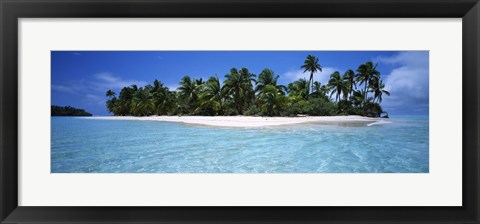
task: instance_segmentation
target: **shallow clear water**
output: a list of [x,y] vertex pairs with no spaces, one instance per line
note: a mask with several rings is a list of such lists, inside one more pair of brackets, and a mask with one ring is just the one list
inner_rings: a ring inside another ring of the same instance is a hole
[[386,119],[389,123],[368,126],[364,123],[356,124],[307,124],[260,128],[223,128],[163,122],[147,121],[93,120],[73,117],[52,117],[51,156],[51,172],[56,173],[189,173],[368,173],[389,172],[408,173],[429,171],[429,135],[428,116],[405,116]]

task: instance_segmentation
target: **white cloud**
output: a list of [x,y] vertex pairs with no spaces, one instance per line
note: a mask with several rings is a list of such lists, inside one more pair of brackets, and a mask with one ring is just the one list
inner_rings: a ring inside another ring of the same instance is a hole
[[398,54],[391,57],[377,57],[374,61],[381,62],[387,64],[395,64],[413,67],[425,67],[426,64],[427,68],[428,68],[429,57],[428,56],[428,52],[424,51],[406,51],[398,53]]
[[106,101],[105,98],[99,95],[91,94],[86,94],[83,100],[85,103],[89,104],[93,104],[104,105]]
[[125,80],[119,77],[115,76],[110,73],[99,73],[94,75],[94,79],[92,81],[78,80],[73,80],[65,84],[57,85],[59,84],[52,84],[52,90],[61,92],[65,93],[76,94],[87,94],[93,92],[106,92],[108,89],[117,90],[117,91],[126,86],[130,86],[134,84],[139,86],[143,86],[148,83],[144,81],[134,80]]
[[83,102],[87,104],[96,104],[101,105],[105,104],[106,98],[105,94],[107,90],[112,89],[118,94],[121,88],[135,84],[140,87],[144,86],[148,83],[144,81],[134,80],[125,80],[120,77],[114,75],[110,73],[104,72],[106,73],[99,73],[94,75],[92,81],[78,80],[73,80],[69,83],[60,85],[56,84],[52,84],[52,91],[56,91],[67,94],[71,94],[80,95]]
[[135,84],[139,86],[143,86],[147,84],[148,83],[144,81],[134,80],[125,80],[119,77],[115,76],[110,73],[99,73],[94,76],[96,80],[90,84],[96,88],[105,91],[109,89],[120,89],[126,86],[129,86]]
[[99,73],[95,75],[95,78],[102,81],[110,83],[114,83],[121,80],[121,78],[113,76],[112,74],[108,73]]
[[99,96],[92,94],[87,94],[84,96],[88,99],[94,100],[95,101],[103,99]]
[[71,93],[69,94],[77,93],[77,90],[73,88],[71,88],[71,86],[60,85],[56,85],[52,84],[51,86],[52,90],[64,93]]
[[429,63],[428,52],[412,52],[402,52],[391,57],[376,58],[379,63],[391,64],[400,66],[391,71],[384,79],[385,87],[391,94],[391,96],[385,96],[382,105],[385,108],[390,108],[394,110],[403,110],[407,109],[413,111],[420,111],[428,109],[429,97]]
[[[318,72],[314,73],[313,80],[316,81],[320,82],[322,85],[327,84],[331,74],[336,71],[340,71],[336,68],[330,67],[322,67],[322,72]],[[308,80],[310,77],[310,73],[308,72],[304,72],[303,68],[300,70],[295,70],[287,72],[284,74],[279,77],[281,77],[287,82],[292,82],[302,78],[304,78]]]

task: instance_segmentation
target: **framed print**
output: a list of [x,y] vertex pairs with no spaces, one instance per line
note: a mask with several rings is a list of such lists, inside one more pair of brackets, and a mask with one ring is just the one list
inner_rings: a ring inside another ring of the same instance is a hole
[[337,223],[479,223],[478,152],[479,3],[475,0],[459,1],[283,1],[130,1],[7,1],[1,1],[2,20],[1,101],[1,181],[0,216],[3,223],[197,223],[284,223],[288,222]]

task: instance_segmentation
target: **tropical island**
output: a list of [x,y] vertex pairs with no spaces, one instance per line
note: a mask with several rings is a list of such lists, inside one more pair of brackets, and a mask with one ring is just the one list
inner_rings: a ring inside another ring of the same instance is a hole
[[88,112],[87,113],[84,109],[80,109],[69,106],[60,106],[52,105],[51,108],[51,116],[92,116],[92,114]]
[[[320,173],[428,173],[430,161],[429,78],[429,51],[222,51],[208,50],[204,51],[83,51],[79,53],[70,51],[52,51],[51,72],[51,105],[70,105],[96,113],[90,117],[51,117],[50,122],[50,173],[163,173],[167,174],[262,173],[295,174]],[[384,120],[387,114],[384,110],[396,115]]]
[[382,117],[388,117],[380,104],[384,95],[390,96],[382,80],[381,74],[377,69],[377,65],[370,61],[363,63],[356,70],[348,69],[343,75],[336,71],[331,74],[328,83],[323,84],[312,80],[315,74],[322,71],[322,66],[316,56],[308,55],[301,68],[310,75],[309,79],[299,79],[285,86],[277,83],[279,76],[270,69],[266,68],[258,75],[252,73],[246,68],[237,69],[232,67],[222,83],[216,74],[206,80],[194,78],[187,75],[182,78],[176,91],[171,90],[158,80],[154,80],[153,85],[149,84],[143,87],[135,85],[123,87],[118,96],[110,89],[105,94],[109,98],[106,102],[107,109],[115,116],[159,116],[163,115],[174,116],[231,116],[242,115],[246,116],[287,117],[310,116],[333,116],[356,115],[375,118]]

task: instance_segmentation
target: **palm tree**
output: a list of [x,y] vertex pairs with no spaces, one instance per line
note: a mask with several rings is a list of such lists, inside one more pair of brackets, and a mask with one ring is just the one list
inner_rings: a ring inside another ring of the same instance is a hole
[[286,101],[286,98],[282,92],[275,86],[271,84],[267,84],[263,89],[259,96],[259,100],[260,100],[262,104],[261,106],[266,115],[271,116],[278,115],[283,108],[284,105]]
[[329,101],[330,99],[327,95],[329,91],[329,89],[328,85],[322,85],[320,89],[323,95],[325,95],[328,99]]
[[310,76],[309,81],[311,84],[312,90],[313,88],[313,75],[318,71],[322,72],[322,67],[319,63],[318,64],[319,60],[317,57],[310,55],[308,55],[306,60],[305,60],[303,65],[300,67],[304,69],[304,73],[308,71],[310,72]]
[[343,92],[344,98],[345,98],[348,93],[348,88],[347,84],[341,77],[340,73],[337,71],[335,71],[335,72],[331,74],[328,84],[328,87],[332,90],[330,96],[336,93],[336,100],[337,102],[340,100],[340,96]]
[[110,113],[114,113],[114,115],[118,115],[117,114],[115,107],[116,103],[117,100],[115,96],[115,92],[111,90],[109,90],[106,92],[106,96],[110,98],[110,99],[106,101],[107,109]]
[[201,96],[202,106],[208,104],[212,105],[218,109],[219,114],[223,114],[223,102],[222,102],[224,97],[221,86],[218,76],[214,75],[216,76],[211,76],[205,84],[205,88]]
[[385,84],[383,83],[381,79],[375,77],[371,79],[370,88],[370,92],[373,92],[374,94],[373,103],[377,98],[379,104],[380,103],[382,102],[382,96],[384,93],[388,96],[390,96],[390,92],[384,89],[385,88]]
[[313,86],[312,93],[309,95],[311,96],[319,97],[327,99],[329,98],[326,95],[328,91],[328,87],[324,85],[323,85],[319,82],[318,81],[314,81]]
[[115,93],[115,92],[109,89],[106,93],[106,96],[112,98],[113,96],[114,98],[116,94]]
[[189,113],[192,113],[195,108],[196,108],[194,104],[197,99],[197,88],[199,83],[203,82],[200,79],[200,82],[196,79],[192,79],[187,75],[181,79],[180,83],[180,87],[178,87],[178,90],[180,97],[184,102],[185,107]]
[[[158,80],[139,88],[135,85],[128,86],[121,89],[118,96],[110,89],[105,94],[108,98],[106,104],[108,111],[117,116],[132,115],[137,116],[173,114],[197,114],[201,115],[242,114],[246,111],[250,114],[274,116],[283,114],[290,115],[305,113],[312,115],[319,114],[332,114],[334,104],[332,97],[335,93],[335,99],[338,108],[337,113],[350,113],[368,116],[377,116],[381,111],[381,103],[384,95],[390,95],[381,79],[380,73],[372,62],[366,62],[358,67],[356,73],[350,69],[342,75],[337,71],[331,74],[328,83],[324,85],[317,81],[313,81],[313,75],[323,69],[315,56],[308,55],[302,68],[310,72],[310,79],[303,78],[288,84],[288,88],[278,84],[279,76],[269,69],[264,69],[255,81],[255,74],[250,73],[246,67],[239,70],[232,68],[229,74],[225,74],[226,80],[222,84],[217,76],[212,76],[206,81],[185,76],[181,79],[178,91],[171,91]],[[324,108],[326,112],[318,112]],[[361,87],[357,88],[357,82]]]
[[162,103],[165,97],[165,93],[163,90],[163,84],[159,81],[156,78],[153,83],[153,85],[151,89],[152,99],[154,101],[157,115],[161,115],[162,113]]
[[361,84],[365,84],[363,93],[367,95],[364,96],[364,100],[367,100],[368,96],[367,97],[368,92],[367,92],[369,84],[372,78],[376,76],[380,77],[380,73],[376,68],[378,64],[373,64],[372,62],[368,61],[357,68],[356,82],[358,82]]
[[232,96],[236,110],[237,110],[238,114],[242,114],[243,101],[242,97],[244,92],[245,92],[245,86],[241,76],[235,68],[230,69],[230,73],[225,75],[226,80],[224,82],[224,91],[225,95]]
[[154,84],[153,87],[154,91],[157,91],[163,88],[163,82],[162,84],[159,80],[155,79],[153,83]]
[[243,103],[244,107],[247,106],[249,106],[255,99],[255,93],[252,82],[255,83],[255,79],[256,75],[252,73],[251,74],[247,68],[241,68],[239,72],[240,75],[244,86],[244,90]]
[[255,79],[254,80],[255,75],[249,72],[247,68],[243,68],[239,71],[233,67],[230,71],[230,73],[225,75],[226,80],[224,82],[223,90],[225,96],[229,96],[233,98],[234,105],[236,110],[238,114],[243,114],[243,109],[251,103],[255,99],[255,95],[252,83]]
[[287,88],[285,86],[281,85],[277,85],[277,81],[279,77],[279,75],[275,75],[273,71],[269,69],[265,69],[259,74],[258,79],[256,82],[255,92],[261,93],[263,90],[267,85],[271,85],[275,86],[283,95],[287,90]]
[[364,103],[365,99],[365,93],[363,92],[364,90],[353,91],[353,95],[351,95],[351,99],[355,107],[359,107],[360,106]]
[[117,114],[122,116],[125,115],[133,114],[131,110],[132,99],[138,88],[136,85],[132,85],[129,87],[123,87],[119,94],[118,107],[116,103],[116,108]]
[[163,94],[162,93],[163,97],[160,99],[161,100],[156,102],[156,110],[158,115],[165,115],[173,111],[175,107],[176,101],[176,94],[168,89],[168,87],[164,87]]
[[194,79],[194,82],[197,87],[203,85],[205,83],[202,78],[198,79]]
[[165,87],[163,83],[155,79],[153,83],[153,85],[150,89],[152,96],[152,100],[154,101],[155,105],[155,113],[158,115],[162,115],[166,114],[171,111],[172,111],[175,101],[175,94],[172,93],[168,88],[169,87]]
[[316,81],[314,81],[313,84],[312,93],[319,92],[321,91],[321,86],[322,86],[320,82]]
[[295,96],[299,96],[304,99],[307,99],[309,91],[309,85],[308,81],[304,78],[302,78],[289,84],[288,87],[289,95]]
[[356,89],[355,74],[353,70],[349,69],[344,73],[343,78],[347,82],[349,90],[348,92],[350,96],[351,96],[354,89],[354,85]]
[[155,109],[155,105],[150,93],[147,89],[145,89],[141,88],[137,90],[133,96],[131,107],[133,107],[131,109],[134,115],[141,116],[149,115],[152,114]]

